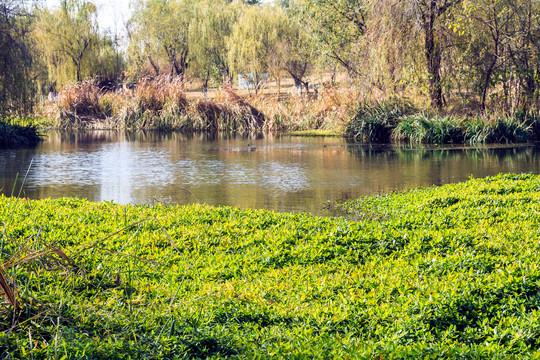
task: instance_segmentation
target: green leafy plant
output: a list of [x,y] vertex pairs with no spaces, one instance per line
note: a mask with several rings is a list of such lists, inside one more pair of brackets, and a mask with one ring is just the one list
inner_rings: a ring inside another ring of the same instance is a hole
[[538,326],[540,314],[540,270],[537,257],[540,206],[540,176],[510,174],[443,186],[363,198],[340,205],[346,216],[339,218],[319,218],[304,214],[287,214],[201,205],[177,206],[134,206],[66,199],[32,201],[0,197],[0,251],[3,261],[0,284],[7,299],[0,313],[0,347],[3,357],[65,358],[241,358],[264,357],[406,358],[445,357],[454,358],[533,357],[540,345]]

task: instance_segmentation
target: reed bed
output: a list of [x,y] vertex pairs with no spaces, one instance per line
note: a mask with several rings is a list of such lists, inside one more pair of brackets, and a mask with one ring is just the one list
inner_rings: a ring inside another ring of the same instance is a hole
[[487,113],[473,117],[469,116],[459,117],[451,115],[443,115],[417,110],[409,103],[394,100],[389,102],[381,102],[373,105],[363,104],[356,109],[354,117],[345,126],[345,136],[358,141],[376,143],[401,142],[434,144],[463,143],[477,144],[482,143],[520,143],[537,140],[540,133],[540,117],[536,113],[514,114]]
[[286,132],[299,131],[322,130],[334,132],[342,132],[344,126],[349,119],[359,96],[357,91],[351,88],[329,87],[323,87],[315,94],[293,95],[281,101],[274,97],[261,96],[261,95],[250,98],[249,102],[263,113],[266,119],[265,129],[269,131],[279,131]]
[[451,116],[447,116],[429,115],[425,113],[420,113],[403,118],[392,131],[392,139],[398,142],[404,141],[408,142],[417,143],[443,144],[450,143],[462,143],[465,137],[464,131],[461,120]]
[[0,312],[0,357],[4,359],[57,359],[298,358],[535,358],[540,347],[540,269],[537,256],[540,206],[540,176],[528,174],[499,176],[433,188],[363,198],[340,206],[349,218],[321,218],[303,214],[288,214],[202,205],[176,206],[134,206],[66,199],[31,201],[0,196],[0,251],[3,258],[0,269],[0,289],[5,299]]
[[98,87],[91,81],[83,81],[83,82],[66,85],[61,93],[54,109],[55,115],[55,127],[64,130],[87,128],[91,128],[97,126],[110,116],[109,108],[103,107],[100,101],[101,93]]
[[282,99],[273,96],[263,95],[241,98],[230,86],[220,89],[215,99],[187,99],[183,81],[164,77],[142,80],[133,91],[126,92],[122,91],[103,93],[90,81],[68,86],[61,94],[59,102],[53,106],[56,120],[56,127],[62,129],[100,129],[155,130],[190,132],[214,132],[218,131],[261,132],[327,131],[334,134],[339,133],[356,141],[371,143],[403,142],[441,144],[446,143],[516,143],[540,139],[540,114],[532,111],[512,114],[488,113],[475,116],[463,116],[443,115],[417,109],[411,102],[394,98],[374,103],[360,100],[359,93],[350,88],[323,87],[316,94],[295,95]]
[[255,131],[264,127],[265,119],[263,114],[228,88],[221,89],[217,99],[199,99],[189,102],[186,96],[183,82],[176,78],[160,77],[152,80],[144,79],[131,91],[103,92],[90,81],[67,86],[61,93],[58,103],[53,105],[53,112],[56,119],[55,127],[62,129],[106,129],[190,131]]
[[392,132],[392,138],[396,141],[402,141],[414,143],[429,143],[433,144],[456,143],[461,143],[465,142],[470,144],[489,143],[521,143],[536,139],[538,135],[534,130],[536,119],[521,119],[515,116],[500,114],[489,114],[473,117],[461,117],[432,115],[424,113],[420,113],[402,119]]
[[[538,133],[534,133],[533,129],[538,128],[537,119],[525,119],[523,120],[516,116],[503,115],[499,114],[492,114],[482,117],[468,118],[463,121],[465,138],[467,142],[472,143],[521,143],[538,137]],[[530,126],[527,122],[531,122]]]

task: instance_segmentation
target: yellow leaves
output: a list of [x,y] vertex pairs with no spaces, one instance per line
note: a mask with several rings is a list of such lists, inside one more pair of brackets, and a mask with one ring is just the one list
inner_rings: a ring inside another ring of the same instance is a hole
[[94,3],[90,2],[89,1],[86,5],[87,11],[91,13],[96,13],[97,11],[97,9]]

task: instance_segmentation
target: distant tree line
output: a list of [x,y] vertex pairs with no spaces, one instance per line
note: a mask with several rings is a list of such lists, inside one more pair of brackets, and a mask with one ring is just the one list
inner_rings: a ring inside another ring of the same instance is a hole
[[37,1],[30,5],[22,0],[0,0],[0,112],[31,110],[32,100],[51,89],[61,89],[65,83],[90,78],[117,84],[121,81],[135,83],[144,77],[163,75],[200,80],[204,86],[232,83],[237,73],[267,74],[279,84],[283,76],[291,77],[299,88],[310,89],[307,75],[346,73],[348,82],[367,95],[377,94],[382,97],[407,96],[421,99],[435,109],[463,108],[483,111],[488,106],[507,111],[538,107],[540,91],[540,2],[532,0],[280,0],[271,5],[253,1],[225,0],[134,0],[132,17],[126,22],[127,44],[122,47],[117,36],[100,31],[97,22],[97,10],[92,2],[84,0],[63,0],[59,9],[49,10]]

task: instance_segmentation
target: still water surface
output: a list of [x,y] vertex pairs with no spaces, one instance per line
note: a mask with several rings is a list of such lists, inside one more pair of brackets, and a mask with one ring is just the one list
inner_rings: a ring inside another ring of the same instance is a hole
[[45,142],[32,149],[0,150],[0,187],[2,194],[11,195],[16,175],[21,174],[14,193],[18,193],[24,175],[30,168],[23,190],[25,196],[34,199],[74,196],[95,201],[109,200],[125,204],[153,204],[159,202],[169,204],[183,204],[199,202],[215,205],[228,205],[243,208],[264,208],[279,211],[308,212],[320,215],[330,215],[324,208],[325,203],[356,198],[363,195],[463,181],[471,176],[480,177],[506,172],[525,172],[540,173],[540,147],[529,145],[509,147],[485,147],[405,148],[401,147],[351,144],[339,138],[309,138],[284,136],[246,137],[144,133],[132,134],[97,131],[84,133],[49,132]]

